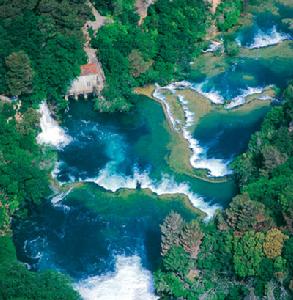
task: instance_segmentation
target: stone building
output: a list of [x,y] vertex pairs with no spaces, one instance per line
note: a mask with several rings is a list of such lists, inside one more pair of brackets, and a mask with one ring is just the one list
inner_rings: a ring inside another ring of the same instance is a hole
[[104,77],[103,79],[101,73],[99,70],[99,65],[95,63],[89,63],[81,66],[81,73],[79,77],[78,77],[73,81],[71,86],[67,93],[66,98],[68,98],[68,96],[74,96],[76,99],[79,95],[83,95],[85,99],[86,97],[87,99],[88,94],[99,94],[102,89],[103,85]]

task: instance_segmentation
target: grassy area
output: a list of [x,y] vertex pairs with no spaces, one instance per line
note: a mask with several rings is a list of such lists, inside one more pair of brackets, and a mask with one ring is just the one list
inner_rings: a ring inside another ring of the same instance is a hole
[[213,53],[205,53],[198,57],[192,62],[192,77],[196,78],[199,77],[204,76],[211,77],[221,73],[225,71],[229,65],[228,62],[223,55],[216,55]]

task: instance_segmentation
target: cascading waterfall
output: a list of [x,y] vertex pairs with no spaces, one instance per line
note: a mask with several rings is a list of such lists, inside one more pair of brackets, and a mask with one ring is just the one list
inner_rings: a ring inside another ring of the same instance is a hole
[[[72,177],[72,181],[94,182],[98,185],[110,191],[114,192],[121,188],[136,189],[138,182],[142,189],[149,189],[158,195],[173,194],[182,194],[186,195],[194,206],[206,212],[209,219],[218,207],[216,205],[212,206],[205,203],[204,199],[193,193],[187,183],[176,183],[173,177],[166,175],[162,175],[162,179],[157,181],[152,179],[148,171],[140,171],[135,166],[132,175],[127,175],[120,173],[120,166],[126,159],[126,145],[124,139],[119,135],[110,131],[100,135],[105,143],[105,152],[110,160],[95,178],[81,179]],[[154,293],[152,274],[142,266],[139,255],[125,256],[115,255],[116,264],[114,272],[89,277],[75,283],[74,286],[84,300],[104,299],[111,300],[119,299],[124,300],[136,299],[134,300],[153,300],[158,299]],[[68,192],[56,196],[52,198],[52,205],[58,209],[62,209],[66,213],[71,209],[61,202],[68,194]],[[91,132],[90,128],[97,128],[96,124],[87,123],[87,130]],[[59,171],[57,164],[52,176],[57,176]],[[79,133],[86,141],[87,137],[84,131]],[[75,136],[75,143],[79,140]]]
[[243,46],[249,49],[256,49],[270,46],[279,44],[281,42],[287,40],[292,40],[292,36],[290,34],[278,31],[276,26],[275,24],[272,28],[266,31],[262,30],[263,29],[257,28],[257,29],[252,42],[248,45],[243,45],[239,36],[236,40],[239,46]]
[[181,104],[185,115],[185,124],[182,129],[184,138],[188,141],[189,147],[193,153],[190,159],[191,165],[195,168],[204,169],[208,169],[210,173],[209,174],[214,177],[219,177],[227,175],[233,172],[227,167],[230,161],[225,161],[221,159],[208,159],[205,157],[205,153],[204,149],[200,146],[198,141],[192,137],[191,133],[190,133],[189,129],[193,124],[193,120],[194,113],[190,112],[188,106],[188,101],[181,95],[179,95],[178,98]]
[[41,131],[39,135],[37,137],[37,142],[40,144],[46,144],[54,147],[59,149],[64,147],[70,143],[72,139],[71,137],[67,135],[64,129],[60,127],[58,123],[55,121],[51,115],[50,111],[46,102],[43,102],[40,106],[39,111],[41,115],[40,122]]
[[[248,96],[257,94],[261,94],[265,91],[263,87],[249,87],[245,90],[242,90],[241,94],[235,97],[227,104],[225,104],[225,99],[216,91],[205,92],[203,89],[207,82],[207,81],[197,84],[186,81],[181,81],[179,82],[175,82],[163,87],[157,86],[152,96],[161,101],[166,108],[167,117],[169,118],[174,129],[179,130],[177,125],[181,122],[175,119],[172,113],[171,108],[163,92],[167,91],[174,94],[179,90],[188,89],[193,90],[204,96],[213,103],[217,105],[224,105],[224,109],[231,109],[244,104]],[[198,141],[191,136],[190,128],[194,123],[194,113],[189,110],[188,106],[188,102],[182,95],[178,95],[178,99],[184,113],[185,119],[185,124],[181,127],[183,136],[187,141],[192,152],[190,160],[192,167],[199,169],[205,169],[209,170],[209,176],[216,177],[220,177],[231,174],[233,172],[228,167],[230,161],[226,160],[206,157],[206,151],[200,146]],[[260,99],[267,100],[269,97],[260,97]]]
[[100,186],[110,191],[114,192],[122,188],[131,189],[136,189],[138,182],[142,189],[149,189],[158,195],[177,194],[182,194],[188,197],[193,206],[205,212],[210,219],[213,216],[216,209],[219,208],[217,205],[210,205],[205,202],[203,198],[197,195],[190,190],[190,186],[186,183],[176,183],[173,177],[167,175],[163,175],[160,181],[157,182],[151,179],[147,171],[141,173],[137,170],[135,168],[132,176],[121,175],[117,173],[113,172],[112,168],[113,164],[109,164],[106,168],[102,170],[97,178],[90,178],[85,181],[94,182]]
[[151,272],[143,268],[141,264],[141,258],[135,255],[130,257],[118,256],[116,257],[115,272],[99,276],[90,277],[75,284],[75,288],[85,300],[131,300],[129,299],[138,300],[155,300],[159,298],[154,295],[154,291]]

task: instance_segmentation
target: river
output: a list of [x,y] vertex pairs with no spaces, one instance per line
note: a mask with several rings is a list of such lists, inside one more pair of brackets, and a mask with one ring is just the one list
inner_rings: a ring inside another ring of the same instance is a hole
[[[215,182],[200,179],[185,173],[180,173],[170,166],[168,159],[171,155],[172,129],[160,104],[144,96],[138,96],[135,108],[129,113],[104,114],[92,111],[92,101],[71,101],[61,128],[52,118],[46,104],[42,105],[41,132],[37,142],[49,144],[58,151],[58,160],[53,175],[62,185],[81,184],[70,190],[55,196],[42,207],[40,211],[14,229],[14,236],[19,260],[26,262],[32,270],[54,269],[66,273],[73,279],[74,285],[84,299],[156,300],[151,273],[158,266],[160,259],[160,225],[168,213],[173,210],[181,213],[186,220],[200,217],[196,208],[206,212],[206,218],[211,217],[216,209],[226,207],[237,191],[232,179]],[[200,150],[194,165],[209,169],[209,175],[222,176],[230,169],[229,164],[235,156],[246,150],[251,134],[259,129],[264,116],[270,107],[266,99],[246,109],[233,109],[247,100],[246,96],[254,94],[268,86],[284,87],[288,79],[293,76],[292,59],[285,54],[292,50],[291,35],[273,18],[267,23],[260,14],[252,25],[238,31],[235,38],[242,47],[241,55],[229,60],[224,71],[200,78],[189,78],[195,92],[207,96],[206,101],[222,103],[226,99],[232,100],[229,107],[219,109],[216,105],[193,126],[191,116],[197,113],[190,108],[191,102],[178,102],[183,108],[187,141],[192,151]]]

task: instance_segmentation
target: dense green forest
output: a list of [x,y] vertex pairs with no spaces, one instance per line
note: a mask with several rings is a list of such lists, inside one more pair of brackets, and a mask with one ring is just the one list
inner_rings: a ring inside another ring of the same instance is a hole
[[10,218],[15,212],[17,208],[21,207],[26,209],[41,202],[43,198],[49,195],[48,183],[48,171],[46,167],[46,161],[43,160],[44,156],[36,142],[36,134],[39,121],[39,115],[34,109],[27,109],[24,113],[16,112],[12,105],[7,103],[0,103],[0,132],[1,136],[0,145],[0,154],[1,158],[0,165],[0,223],[0,232],[4,233],[9,230]]
[[[134,8],[134,0],[121,1],[117,0],[102,1],[96,0],[92,2],[101,14],[108,16],[109,21],[99,30],[92,43],[96,49],[106,75],[106,86],[102,92],[103,96],[96,103],[96,108],[102,111],[129,110],[132,105],[133,87],[147,83],[157,82],[163,84],[175,79],[181,79],[190,72],[190,61],[200,53],[204,46],[204,37],[212,19],[207,2],[200,0],[174,0],[170,6],[170,0],[158,0],[149,9],[148,15],[141,27],[137,26],[139,17]],[[40,1],[36,0],[20,1],[0,1],[0,94],[5,94],[22,98],[30,105],[46,99],[61,109],[65,108],[64,96],[71,82],[80,72],[80,65],[86,63],[86,57],[83,48],[84,38],[80,29],[86,21],[92,17],[85,0]],[[217,24],[220,30],[226,30],[237,23],[242,7],[242,1],[225,0],[219,7],[215,16]]]
[[236,1],[228,0],[223,1],[218,8],[215,16],[211,16],[208,2],[200,0],[173,0],[171,5],[169,0],[159,0],[149,7],[147,16],[141,26],[137,26],[139,17],[133,8],[134,0],[121,1],[117,0],[106,1],[95,0],[94,4],[101,13],[110,17],[111,21],[100,29],[93,41],[93,47],[96,48],[106,76],[106,86],[103,92],[104,99],[96,101],[96,109],[103,111],[128,110],[132,107],[132,90],[136,86],[152,83],[166,84],[174,80],[184,79],[191,71],[190,62],[201,53],[202,49],[206,46],[205,37],[208,29],[211,25],[213,17],[215,18],[218,30],[225,31],[237,24],[244,3],[240,0]]
[[0,144],[0,251],[0,299],[65,299],[76,299],[79,297],[72,289],[67,278],[55,272],[45,272],[37,273],[31,272],[22,264],[16,261],[15,249],[12,241],[10,224],[12,216],[16,219],[24,217],[42,203],[49,194],[49,178],[48,174],[54,161],[50,161],[52,154],[49,150],[41,149],[36,143],[36,135],[39,122],[39,116],[37,112],[30,108],[21,113],[21,108],[8,103],[0,103],[0,133],[1,137]]
[[36,144],[36,135],[39,129],[39,115],[34,108],[38,104],[45,99],[60,109],[64,108],[66,104],[63,97],[72,79],[80,73],[80,65],[87,61],[83,49],[83,37],[81,28],[90,15],[88,6],[82,1],[35,0],[17,1],[0,1],[0,93],[12,97],[17,97],[22,101],[12,103],[4,101],[0,103],[0,129],[1,133],[0,148],[0,299],[75,299],[79,298],[78,294],[72,290],[69,280],[65,277],[55,272],[47,272],[35,273],[28,271],[26,267],[17,261],[14,247],[11,236],[11,218],[21,218],[37,208],[51,192],[49,188],[49,173],[54,162],[54,154],[48,150],[42,149]]
[[66,104],[63,97],[67,90],[70,83],[80,72],[80,65],[86,62],[86,58],[83,48],[83,37],[81,29],[86,20],[90,18],[90,12],[85,0],[65,0],[61,1],[55,0],[28,0],[24,1],[12,0],[0,1],[0,94],[6,94],[12,96],[18,96],[25,100],[29,105],[37,103],[46,99],[61,108]]
[[99,30],[93,42],[93,46],[98,49],[98,55],[101,61],[106,77],[106,87],[103,91],[104,98],[111,103],[97,101],[97,108],[105,111],[104,107],[111,111],[116,110],[128,110],[131,106],[132,91],[133,87],[153,82],[163,84],[182,77],[189,71],[191,58],[200,52],[202,43],[208,24],[209,11],[205,2],[201,0],[173,0],[171,6],[169,0],[158,0],[149,8],[148,15],[142,26],[137,26],[139,17],[133,8],[135,4],[133,0],[120,2],[113,0],[106,3],[102,1],[95,1],[97,9],[112,16],[113,20]]
[[[202,294],[212,299],[242,299],[246,294],[279,298],[283,295],[292,296],[293,282],[293,240],[292,236],[293,202],[293,138],[293,84],[284,91],[285,105],[274,107],[264,122],[261,131],[253,135],[247,151],[234,162],[235,178],[239,187],[239,193],[225,211],[219,211],[214,219],[207,224],[199,221],[185,222],[177,213],[171,213],[162,225],[162,265],[155,275],[156,291],[165,299],[175,298],[196,299]],[[0,5],[0,94],[19,98],[22,102],[0,102],[0,299],[79,299],[77,293],[73,291],[68,278],[55,272],[31,272],[17,260],[11,236],[11,220],[21,218],[37,208],[50,194],[49,179],[54,153],[39,147],[36,143],[39,116],[34,108],[45,99],[59,109],[64,109],[67,104],[63,97],[70,83],[80,73],[80,66],[87,61],[83,48],[84,38],[80,29],[91,16],[86,0],[1,0]],[[139,18],[134,9],[134,0],[94,0],[94,4],[101,14],[108,16],[109,22],[101,28],[91,43],[96,49],[106,75],[106,86],[103,92],[104,98],[96,101],[95,108],[102,111],[129,110],[133,104],[133,87],[155,82],[164,84],[173,80],[182,79],[190,72],[190,61],[197,56],[206,45],[205,36],[214,17],[219,31],[227,31],[237,23],[243,8],[243,1],[224,0],[218,7],[215,16],[211,16],[206,2],[199,0],[172,0],[159,0],[149,8],[148,15],[141,26],[137,26]]]
[[79,295],[72,288],[70,284],[70,280],[65,276],[55,272],[50,271],[42,272],[31,272],[22,264],[17,261],[14,246],[10,237],[0,237],[0,299],[3,300],[14,299],[29,300],[52,299],[69,300],[80,299]]
[[284,91],[284,104],[273,108],[268,114],[262,126],[261,130],[253,135],[249,144],[247,152],[239,156],[233,164],[236,180],[241,191],[232,201],[227,209],[223,211],[219,211],[213,220],[207,223],[199,223],[195,221],[187,223],[176,213],[170,214],[165,220],[161,227],[162,237],[162,252],[163,258],[161,268],[155,274],[156,289],[163,299],[177,298],[192,299],[197,299],[201,296],[205,296],[209,299],[241,299],[248,295],[265,296],[271,299],[290,299],[293,294],[293,229],[292,225],[293,215],[293,83]]

